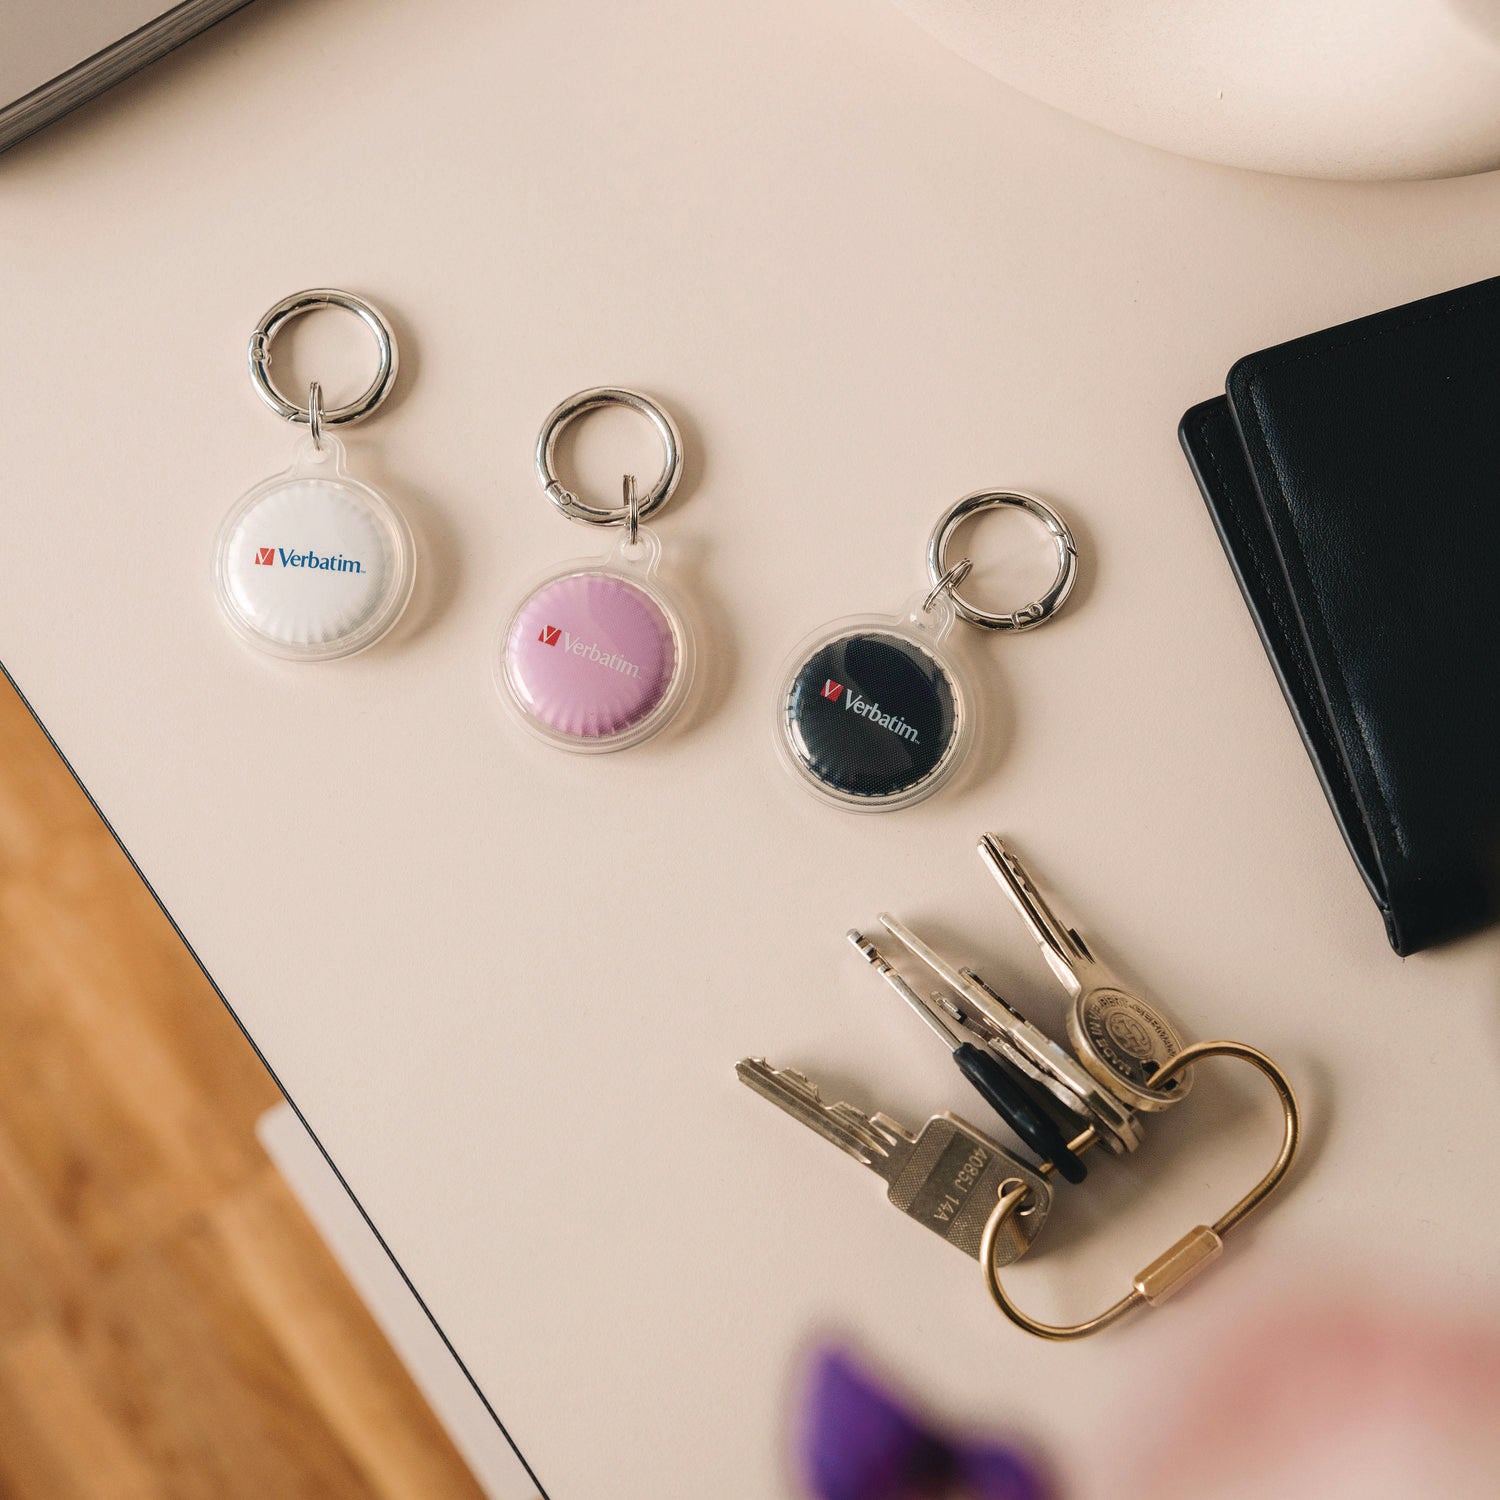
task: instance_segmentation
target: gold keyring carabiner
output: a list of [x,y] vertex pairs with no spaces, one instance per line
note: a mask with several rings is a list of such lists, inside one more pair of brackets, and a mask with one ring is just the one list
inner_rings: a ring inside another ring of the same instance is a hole
[[1015,1306],[1001,1284],[995,1258],[996,1243],[1010,1218],[1021,1206],[1031,1191],[1023,1186],[1002,1192],[984,1228],[979,1255],[990,1295],[1003,1314],[1014,1324],[1037,1337],[1055,1341],[1073,1340],[1101,1331],[1142,1305],[1157,1306],[1218,1258],[1223,1248],[1223,1237],[1259,1206],[1287,1175],[1300,1140],[1300,1114],[1294,1093],[1284,1074],[1269,1057],[1247,1044],[1228,1041],[1210,1041],[1187,1046],[1159,1070],[1151,1082],[1156,1088],[1195,1062],[1213,1056],[1235,1057],[1251,1063],[1269,1079],[1278,1095],[1284,1114],[1284,1137],[1275,1163],[1257,1185],[1211,1226],[1199,1225],[1135,1276],[1131,1292],[1093,1318],[1071,1325],[1052,1325],[1035,1320]]

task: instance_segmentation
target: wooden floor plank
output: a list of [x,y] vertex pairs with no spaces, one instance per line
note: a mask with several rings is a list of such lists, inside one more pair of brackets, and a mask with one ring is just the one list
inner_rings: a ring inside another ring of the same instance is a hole
[[254,1139],[253,1122],[280,1097],[263,1068],[83,796],[7,685],[0,683],[0,1500],[477,1500],[481,1492],[377,1328]]
[[35,1180],[22,1153],[13,1146],[5,1120],[0,1120],[0,1347],[9,1336],[38,1321],[61,1321],[77,1298],[84,1296],[95,1269],[76,1239],[54,1212],[52,1203]]
[[370,1495],[356,1463],[310,1400],[256,1310],[247,1302],[204,1218],[185,1223],[169,1240],[133,1256],[105,1277],[75,1331],[73,1349],[96,1389],[104,1393],[171,1500],[255,1500],[264,1496],[336,1500]]
[[142,1455],[100,1401],[57,1329],[38,1325],[0,1350],[0,1493],[10,1473],[15,1493],[57,1500],[150,1500],[160,1492]]
[[385,1500],[421,1500],[440,1491],[444,1482],[443,1451],[435,1419],[413,1391],[380,1378],[380,1357],[384,1342],[373,1322],[362,1326],[340,1314],[343,1275],[330,1255],[314,1257],[294,1231],[302,1214],[281,1178],[270,1169],[216,1206],[211,1221],[222,1265],[232,1268],[245,1298],[254,1305],[299,1379],[303,1389],[363,1468],[373,1490]]

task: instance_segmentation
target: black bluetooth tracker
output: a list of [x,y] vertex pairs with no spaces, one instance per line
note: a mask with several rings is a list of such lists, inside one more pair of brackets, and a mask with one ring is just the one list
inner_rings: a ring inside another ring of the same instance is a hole
[[852,805],[890,806],[920,799],[953,758],[960,722],[960,697],[949,671],[931,649],[889,629],[843,633],[824,641],[807,656],[791,681],[786,695],[784,735],[795,764],[824,794]]
[[[927,562],[932,588],[910,600],[900,615],[839,620],[802,644],[783,674],[778,701],[778,745],[786,765],[823,799],[853,810],[886,810],[912,805],[937,791],[960,767],[973,741],[974,700],[958,662],[944,644],[958,618],[989,631],[1022,632],[1049,620],[1067,599],[1076,578],[1076,544],[1061,517],[1043,501],[1017,491],[983,490],[964,497],[943,513],[929,541]],[[1051,584],[1039,598],[1008,614],[982,610],[957,591],[973,566],[967,557],[949,566],[948,549],[956,530],[979,513],[1002,508],[1020,510],[1042,525],[1054,545],[1058,568]]]

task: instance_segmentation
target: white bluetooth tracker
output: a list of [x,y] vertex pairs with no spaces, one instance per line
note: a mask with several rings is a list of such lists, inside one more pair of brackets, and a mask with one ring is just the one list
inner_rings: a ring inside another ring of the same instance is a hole
[[[238,501],[220,527],[213,561],[216,593],[227,620],[241,638],[267,654],[295,661],[324,661],[352,655],[376,643],[394,627],[410,599],[415,577],[415,548],[408,524],[384,494],[347,474],[344,446],[325,429],[365,419],[383,403],[394,385],[398,359],[395,337],[383,314],[360,298],[340,290],[320,289],[289,295],[266,313],[251,336],[248,354],[251,379],[259,395],[281,418],[309,428],[290,468],[257,484]],[[360,397],[343,406],[324,411],[320,383],[311,383],[306,407],[293,403],[270,381],[271,345],[278,331],[294,318],[323,307],[338,307],[357,315],[375,338],[380,362],[372,383]]]

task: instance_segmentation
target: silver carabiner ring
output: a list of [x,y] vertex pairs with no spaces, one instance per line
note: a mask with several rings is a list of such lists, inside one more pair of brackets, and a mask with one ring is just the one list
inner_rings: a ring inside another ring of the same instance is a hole
[[373,381],[362,395],[343,406],[320,411],[320,427],[348,424],[366,418],[384,402],[394,385],[398,364],[398,352],[394,334],[385,317],[371,304],[350,293],[334,289],[315,289],[300,292],[283,299],[266,312],[251,335],[247,352],[252,383],[262,399],[277,415],[295,423],[310,425],[312,418],[310,407],[297,406],[277,389],[270,378],[271,344],[284,325],[295,318],[320,308],[337,307],[353,313],[361,319],[375,339],[380,361]]
[[[1072,533],[1059,514],[1040,499],[1024,493],[998,490],[983,490],[965,496],[944,513],[930,537],[927,553],[928,571],[936,593],[946,589],[959,616],[981,628],[1000,631],[1021,631],[1035,627],[1057,612],[1072,591],[1077,577],[1077,548]],[[1036,600],[1011,613],[997,613],[981,610],[959,595],[946,560],[948,546],[959,525],[980,511],[1008,507],[1020,509],[1039,521],[1052,537],[1058,560],[1058,570],[1052,585]]]
[[602,508],[587,504],[560,484],[554,469],[555,447],[563,429],[584,413],[614,404],[627,407],[646,417],[656,429],[665,450],[664,470],[654,486],[637,501],[636,518],[646,519],[670,498],[680,480],[682,468],[682,446],[679,432],[670,415],[643,394],[623,388],[600,387],[581,391],[557,406],[546,419],[538,438],[535,455],[536,472],[545,492],[559,510],[568,518],[598,525],[624,524],[630,521],[630,507]]

